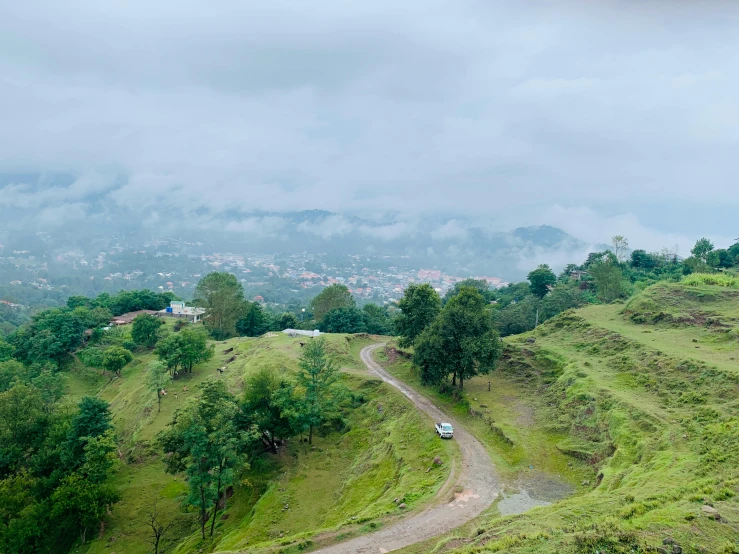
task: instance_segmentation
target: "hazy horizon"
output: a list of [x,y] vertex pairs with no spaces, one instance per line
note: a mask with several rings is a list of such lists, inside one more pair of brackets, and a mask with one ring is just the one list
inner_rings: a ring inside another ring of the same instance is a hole
[[[540,2],[379,3],[277,2],[222,2],[217,7],[196,2],[128,2],[119,6],[80,1],[65,3],[44,2],[0,5],[0,153],[0,212],[6,231],[20,226],[47,229],[74,224],[100,226],[139,213],[143,225],[156,225],[168,213],[183,214],[193,226],[220,228],[236,214],[317,209],[393,222],[383,241],[413,234],[423,219],[442,219],[438,234],[478,224],[501,230],[548,223],[589,244],[607,242],[613,234],[626,234],[633,246],[652,250],[678,245],[683,252],[701,235],[725,246],[738,234],[730,225],[739,203],[735,149],[739,139],[737,35],[739,9],[726,2],[701,3],[563,2],[554,7]],[[243,231],[265,223],[244,217]]]

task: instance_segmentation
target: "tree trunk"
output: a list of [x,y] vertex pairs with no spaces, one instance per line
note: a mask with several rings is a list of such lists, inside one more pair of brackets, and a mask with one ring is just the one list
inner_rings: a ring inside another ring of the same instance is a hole
[[204,533],[205,525],[207,520],[206,515],[205,503],[204,492],[204,487],[201,486],[201,531],[202,539],[205,540],[205,531]]
[[213,514],[210,531],[211,538],[213,535],[217,512],[218,512],[218,504],[220,500],[221,492],[221,476],[223,463],[221,463],[219,469],[219,476],[217,486],[217,491],[215,503],[213,509]]
[[162,411],[161,410],[161,392],[159,388],[157,389],[158,407],[158,412]]
[[313,430],[313,425],[312,423],[309,427],[309,444],[313,445],[312,444]]
[[460,390],[463,390],[463,378],[464,380],[463,374],[464,373],[460,372],[460,387],[459,385]]
[[456,375],[457,377],[456,370],[453,374],[452,386],[456,386]]

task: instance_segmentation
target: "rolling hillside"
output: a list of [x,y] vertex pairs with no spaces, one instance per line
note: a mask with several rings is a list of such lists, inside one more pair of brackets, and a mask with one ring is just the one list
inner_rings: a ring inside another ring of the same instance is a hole
[[[163,454],[155,441],[180,406],[198,393],[200,384],[211,378],[225,378],[231,390],[240,395],[247,374],[265,366],[280,372],[295,372],[300,351],[299,339],[275,334],[257,339],[237,339],[216,343],[216,357],[195,369],[190,380],[177,380],[157,413],[156,397],[145,388],[143,374],[152,353],[141,354],[124,370],[122,378],[108,382],[93,370],[77,368],[69,374],[70,395],[96,394],[110,402],[116,430],[121,440],[120,465],[114,482],[123,498],[114,506],[104,536],[76,549],[87,554],[152,552],[145,520],[148,512],[156,508],[172,526],[164,536],[162,552],[282,552],[301,551],[372,530],[424,505],[447,479],[457,453],[454,442],[438,442],[427,421],[399,393],[368,375],[358,356],[360,348],[374,341],[368,336],[329,335],[329,351],[341,366],[353,397],[352,408],[346,412],[344,426],[315,438],[312,448],[295,438],[275,455],[267,453],[251,461],[251,468],[244,474],[217,523],[213,540],[201,541],[195,513],[182,508],[187,487],[183,475],[172,476],[164,472]],[[227,367],[222,377],[214,370],[222,365]],[[443,465],[431,463],[438,457]]]
[[[593,306],[558,316],[531,333],[506,339],[504,358],[497,376],[474,379],[467,393],[469,420],[477,420],[482,433],[507,436],[509,442],[490,439],[491,446],[501,459],[512,458],[511,468],[525,475],[530,455],[524,464],[516,463],[514,453],[527,426],[553,440],[557,451],[571,459],[569,465],[584,464],[592,473],[577,484],[573,495],[553,505],[506,517],[499,502],[487,517],[447,538],[412,547],[402,552],[499,552],[528,553],[706,552],[739,553],[739,433],[739,291],[710,286],[656,284],[623,305]],[[527,422],[510,416],[522,398],[531,409]],[[391,365],[398,374],[408,370],[403,362]],[[501,402],[495,388],[508,395],[508,402]],[[491,379],[494,391],[486,392]]]

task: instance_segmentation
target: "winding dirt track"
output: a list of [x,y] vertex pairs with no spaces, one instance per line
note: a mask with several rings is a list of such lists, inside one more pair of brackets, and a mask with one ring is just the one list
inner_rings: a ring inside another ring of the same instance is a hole
[[434,421],[445,421],[451,423],[455,429],[454,438],[458,443],[462,457],[462,466],[452,489],[462,492],[437,496],[437,502],[423,511],[402,520],[376,532],[316,551],[322,554],[380,554],[390,552],[445,533],[464,524],[478,515],[498,497],[498,481],[493,463],[482,444],[451,417],[440,410],[431,401],[391,375],[372,359],[372,352],[385,344],[376,344],[364,348],[359,355],[369,371],[400,391],[420,410],[425,413]]

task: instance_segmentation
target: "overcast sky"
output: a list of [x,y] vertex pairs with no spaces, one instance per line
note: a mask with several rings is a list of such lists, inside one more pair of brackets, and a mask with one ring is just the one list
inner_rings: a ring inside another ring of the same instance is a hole
[[18,181],[0,189],[0,205],[37,208],[46,217],[84,217],[90,197],[144,210],[173,206],[216,214],[228,209],[283,211],[316,208],[369,215],[394,212],[414,218],[428,213],[472,216],[502,227],[539,223],[551,223],[589,241],[603,240],[620,231],[635,245],[658,249],[705,234],[722,241],[739,235],[739,8],[735,2],[641,1],[404,1],[141,1],[109,2],[69,0],[23,2],[0,0],[0,172],[70,172],[80,177],[71,186],[42,191]]

